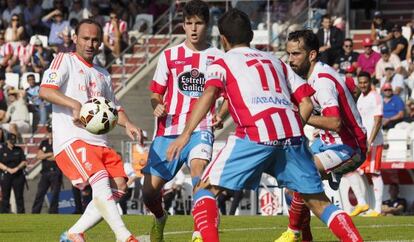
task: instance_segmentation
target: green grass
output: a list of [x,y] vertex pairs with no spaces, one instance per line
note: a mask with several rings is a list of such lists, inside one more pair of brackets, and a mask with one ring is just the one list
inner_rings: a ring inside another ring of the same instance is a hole
[[[58,241],[60,233],[68,228],[77,220],[78,216],[72,215],[0,215],[0,241],[40,241],[38,242]],[[267,217],[255,216],[225,216],[221,218],[220,231],[221,241],[250,241],[267,241],[271,242],[285,230],[288,221],[286,216]],[[414,217],[402,217],[358,218],[354,220],[365,240],[390,240],[388,241],[414,240]],[[189,216],[170,216],[166,228],[165,241],[171,241],[184,242],[190,240],[192,227],[192,218]],[[133,233],[137,235],[141,235],[147,233],[150,229],[152,218],[149,216],[144,216],[129,215],[123,217],[128,226]],[[101,223],[87,233],[87,240],[92,242],[97,241],[102,242],[111,241],[115,241],[114,235],[105,223]],[[315,241],[335,241],[336,239],[324,225],[316,219],[312,217],[312,229]]]

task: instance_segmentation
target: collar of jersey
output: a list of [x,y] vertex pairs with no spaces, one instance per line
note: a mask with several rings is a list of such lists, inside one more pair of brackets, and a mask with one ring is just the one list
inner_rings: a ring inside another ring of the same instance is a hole
[[79,53],[74,52],[74,55],[83,63],[90,68],[93,67],[93,64],[88,62],[82,57],[78,54]]

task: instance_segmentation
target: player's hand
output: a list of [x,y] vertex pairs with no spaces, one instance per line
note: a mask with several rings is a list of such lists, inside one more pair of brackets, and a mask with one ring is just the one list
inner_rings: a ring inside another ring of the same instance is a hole
[[165,104],[158,104],[154,110],[153,113],[154,116],[158,118],[163,117],[167,115],[166,106]]
[[175,159],[178,159],[182,150],[188,142],[189,140],[189,136],[182,134],[176,140],[170,144],[167,150],[166,157],[167,157],[167,161],[171,161]]
[[223,128],[223,121],[221,117],[219,115],[215,114],[214,114],[212,119],[213,121],[212,126],[214,130],[219,130]]
[[142,131],[141,129],[137,127],[133,124],[129,122],[126,122],[125,124],[125,128],[126,134],[133,140],[135,140],[138,141],[141,145],[143,141],[143,136]]
[[75,100],[72,109],[72,119],[74,124],[79,127],[84,128],[84,124],[80,121],[80,114],[81,106],[82,106],[80,102],[76,101]]

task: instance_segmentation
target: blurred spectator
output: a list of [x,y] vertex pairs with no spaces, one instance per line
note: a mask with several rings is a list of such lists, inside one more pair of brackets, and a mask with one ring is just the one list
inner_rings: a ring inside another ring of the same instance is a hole
[[7,110],[7,100],[5,94],[4,88],[5,84],[5,71],[0,69],[0,121],[2,121],[5,117]]
[[396,25],[397,26],[394,26],[392,30],[393,35],[393,39],[391,39],[390,44],[391,52],[399,57],[401,61],[404,61],[406,59],[408,46],[408,42],[406,38],[402,35],[402,31],[401,27]]
[[404,116],[404,103],[401,98],[397,95],[393,94],[392,86],[391,84],[387,82],[382,86],[383,96],[383,109],[384,107],[383,116],[383,129],[386,130],[392,128],[398,123],[402,121]]
[[[131,162],[124,162],[124,169],[126,174],[128,178],[127,184],[128,188],[125,194],[120,198],[119,203],[122,210],[123,214],[127,214],[127,201],[131,199],[133,191],[135,187],[135,182],[138,178],[132,166]],[[121,155],[119,152],[118,154],[121,156]]]
[[42,10],[41,6],[38,4],[36,4],[36,0],[26,0],[26,6],[24,7],[23,14],[25,26],[25,30],[30,36],[34,34],[35,33],[40,33],[42,28],[41,24]]
[[63,40],[58,36],[62,33],[61,32],[68,28],[69,28],[69,21],[64,20],[62,11],[58,9],[56,9],[51,12],[43,17],[42,21],[46,26],[50,28],[50,31],[48,41],[49,45],[54,46],[58,45],[63,43]]
[[388,47],[384,45],[380,47],[381,58],[377,63],[375,67],[375,76],[377,80],[381,80],[385,75],[385,68],[388,67],[392,67],[398,74],[399,72],[400,74],[402,65],[400,60],[398,56],[395,54],[390,52]]
[[49,65],[51,61],[53,56],[53,52],[51,50],[44,48],[42,43],[40,39],[36,39],[34,43],[33,56],[32,54],[31,61],[31,65],[33,69],[34,72],[41,74],[43,74],[43,71],[46,70]]
[[393,91],[394,94],[400,96],[401,99],[404,100],[406,99],[406,93],[407,93],[405,89],[404,78],[403,76],[395,72],[394,68],[392,66],[389,66],[385,67],[385,75],[381,78],[380,83],[380,87],[381,87],[386,83],[390,83],[392,87]]
[[[237,209],[241,200],[242,200],[243,196],[243,190],[238,191],[232,190],[225,190],[219,194],[217,198],[217,201],[220,212],[223,215],[235,215]],[[232,197],[232,200],[230,210],[228,214],[227,213],[226,205],[226,201],[230,200]]]
[[369,73],[373,78],[375,75],[375,67],[378,61],[381,59],[381,55],[373,50],[372,47],[372,42],[370,38],[365,38],[362,43],[364,47],[364,53],[361,53],[358,57],[358,59],[357,63],[358,67],[357,73],[360,73],[361,71]]
[[21,15],[13,14],[10,22],[6,30],[5,31],[5,36],[4,34],[5,40],[6,42],[10,42],[12,44],[13,48],[15,48],[22,37],[24,32],[24,28],[20,16]]
[[11,88],[8,92],[8,96],[9,104],[5,117],[2,121],[2,128],[8,132],[13,134],[20,138],[20,133],[27,133],[30,131],[29,118],[29,114],[27,106],[25,101],[23,97],[24,95],[24,91],[18,91]]
[[38,152],[36,156],[36,160],[41,160],[42,164],[41,176],[40,180],[38,184],[38,188],[32,209],[32,214],[40,213],[43,204],[44,198],[50,188],[52,195],[50,200],[49,209],[50,214],[58,214],[58,208],[59,196],[62,184],[62,173],[58,167],[55,161],[52,144],[53,143],[52,136],[52,127],[50,123],[47,127],[47,138],[40,143]]
[[385,20],[381,12],[377,10],[374,14],[373,22],[371,24],[371,39],[373,40],[373,44],[377,46],[385,44],[392,39],[393,35],[392,34],[392,25]]
[[57,50],[58,54],[60,52],[68,53],[66,52],[74,52],[75,50],[75,45],[73,42],[71,32],[67,30],[66,30],[62,32],[63,43],[57,46]]
[[110,21],[109,21],[105,24],[104,31],[104,41],[105,47],[109,49],[114,57],[117,58],[121,52],[125,47],[127,47],[128,42],[127,23],[124,21],[119,19],[115,11],[111,11],[110,16]]
[[17,0],[7,0],[7,8],[3,11],[2,18],[4,26],[8,25],[11,21],[11,19],[14,14],[21,15],[22,13],[22,9],[19,4],[18,6]]
[[45,125],[47,122],[48,113],[47,109],[49,108],[50,109],[51,104],[43,100],[39,97],[39,89],[40,89],[39,85],[36,85],[35,80],[35,75],[33,74],[28,74],[27,77],[27,82],[30,86],[25,90],[29,112],[33,112],[33,119],[32,130],[35,131],[37,127],[38,124]]
[[32,70],[31,65],[31,59],[33,52],[33,50],[34,46],[29,43],[30,39],[29,35],[28,35],[24,33],[20,42],[15,49],[13,57],[7,70],[6,69],[7,72],[24,73]]
[[332,23],[330,15],[323,15],[321,25],[323,27],[318,30],[317,35],[320,45],[319,49],[320,53],[319,57],[322,62],[332,65],[338,56],[344,41],[344,33],[337,28],[332,26]]
[[335,61],[333,66],[337,71],[338,69],[340,74],[345,74],[346,70],[351,66],[356,67],[359,54],[358,53],[353,51],[353,43],[352,39],[348,38],[346,39],[345,39],[342,47],[342,51],[340,53],[338,57]]
[[92,3],[90,9],[91,9],[89,18],[94,20],[100,24],[102,26],[106,25],[105,24],[105,18],[104,16],[100,14],[100,9],[98,4],[96,3]]
[[163,193],[164,207],[165,211],[169,212],[170,209],[175,198],[180,195],[183,184],[185,180],[185,175],[181,168],[174,178],[165,184],[163,189]]
[[90,14],[88,10],[89,9],[83,8],[83,1],[81,0],[73,0],[72,2],[72,6],[68,17],[69,22],[72,19],[77,19],[79,23],[82,19],[84,19],[88,18]]
[[13,48],[11,44],[5,41],[4,32],[1,32],[0,30],[0,68],[1,68],[5,69],[9,67],[11,59],[12,59],[13,55]]
[[0,209],[0,213],[10,213],[10,198],[11,190],[12,188],[14,193],[17,209],[17,213],[25,213],[24,202],[24,185],[26,184],[26,180],[25,175],[23,171],[27,164],[26,158],[23,150],[19,147],[15,146],[16,140],[16,135],[9,133],[6,139],[6,145],[0,148],[0,170],[2,171],[0,175],[0,180],[2,195],[2,200]]
[[[52,10],[60,10],[63,15],[63,19],[68,20],[68,15],[69,11],[68,6],[67,8],[69,2],[72,2],[68,0],[53,0],[53,3],[52,8],[42,8],[49,10],[45,12],[48,12]],[[49,0],[45,0],[47,1]]]
[[263,14],[264,10],[265,9],[263,9],[266,3],[265,1],[259,1],[238,1],[236,2],[234,7],[246,13],[249,17],[252,25],[252,29],[257,29],[258,24],[261,20],[261,18],[260,14]]
[[405,212],[407,205],[407,203],[406,199],[398,197],[399,192],[399,188],[398,184],[394,183],[389,185],[389,191],[390,199],[383,201],[382,210],[382,215],[388,216],[401,215]]
[[409,99],[408,101],[407,99],[406,106],[406,114],[404,120],[406,122],[410,123],[414,121],[414,99]]

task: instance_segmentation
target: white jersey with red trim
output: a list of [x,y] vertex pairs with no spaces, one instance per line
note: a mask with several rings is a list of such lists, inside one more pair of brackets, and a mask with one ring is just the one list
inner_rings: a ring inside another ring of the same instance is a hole
[[340,132],[336,133],[332,131],[325,130],[321,130],[320,134],[322,141],[326,144],[345,144],[353,148],[360,148],[362,152],[366,152],[366,132],[359,113],[352,95],[347,87],[344,79],[331,67],[321,62],[317,62],[311,75],[308,80],[308,83],[315,89],[316,93],[312,96],[312,100],[315,110],[323,116],[331,116],[340,117],[342,124]]
[[301,119],[297,110],[297,106],[304,97],[310,97],[315,91],[287,65],[272,55],[258,50],[246,47],[240,47],[228,51],[223,58],[216,61],[208,68],[208,74],[205,89],[210,86],[214,86],[220,89],[229,102],[229,111],[236,124],[236,136],[243,138],[247,136],[250,140],[267,144],[271,144],[275,141],[287,138],[302,136],[304,133]]
[[[161,54],[158,63],[150,89],[153,93],[157,93],[163,96],[163,101],[167,109],[167,115],[157,119],[157,124],[155,136],[177,135],[181,134],[196,102],[204,90],[205,79],[207,67],[215,60],[221,57],[224,53],[214,47],[209,48],[203,51],[194,51],[190,49],[183,43],[166,50]],[[211,130],[212,122],[212,115],[215,109],[213,108],[201,122],[198,126],[195,131],[202,130]]]
[[[367,131],[367,140],[370,136],[374,125],[374,120],[375,116],[383,116],[383,101],[381,96],[375,90],[371,90],[367,95],[361,94],[358,99],[357,103],[357,107],[360,114],[362,118],[362,122],[364,126]],[[383,136],[382,129],[380,129],[377,134],[372,144],[374,146],[383,145]]]
[[[78,101],[82,104],[91,98],[101,96],[114,102],[118,110],[122,111],[119,103],[116,99],[113,90],[110,75],[104,68],[88,63],[76,53],[59,53],[52,62],[49,68],[44,73],[41,85],[43,87],[57,89],[65,95]],[[52,122],[53,130],[53,147],[55,155],[59,154],[66,146],[76,140],[82,140],[87,143],[102,146],[108,146],[107,135],[95,135],[81,128],[74,125],[72,119],[72,110],[69,108],[53,104]]]

